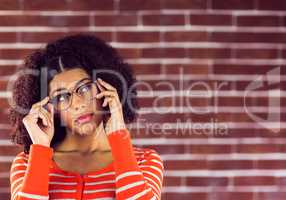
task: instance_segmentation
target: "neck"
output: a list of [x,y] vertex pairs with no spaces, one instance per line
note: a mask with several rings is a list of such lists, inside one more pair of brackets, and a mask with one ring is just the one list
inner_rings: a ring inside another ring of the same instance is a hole
[[109,151],[111,150],[108,139],[103,126],[103,123],[100,123],[100,124],[92,134],[86,135],[82,135],[84,136],[77,134],[78,133],[73,134],[69,131],[67,131],[67,133],[66,137],[63,142],[56,146],[54,151],[58,153],[75,153],[79,154],[86,155],[96,152],[104,152]]

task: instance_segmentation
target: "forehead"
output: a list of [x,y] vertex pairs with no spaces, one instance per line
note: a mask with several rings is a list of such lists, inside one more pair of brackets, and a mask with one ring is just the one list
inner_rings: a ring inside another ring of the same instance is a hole
[[49,89],[49,94],[51,94],[51,93],[59,88],[65,88],[67,89],[72,87],[80,80],[84,78],[88,78],[90,77],[83,69],[79,68],[74,68],[76,69],[72,69],[65,71],[64,71],[56,75],[55,76],[50,82],[49,85],[50,91]]

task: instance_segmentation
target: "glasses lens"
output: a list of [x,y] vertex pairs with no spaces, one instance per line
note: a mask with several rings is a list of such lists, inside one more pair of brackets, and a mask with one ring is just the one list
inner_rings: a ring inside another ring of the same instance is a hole
[[77,87],[76,93],[80,96],[84,98],[84,100],[89,101],[97,94],[97,90],[95,84],[93,82],[90,82],[86,83],[82,85],[78,88]]
[[52,103],[57,110],[63,110],[68,108],[69,106],[71,94],[69,93],[62,93],[57,95],[52,99]]
[[[91,81],[84,84],[83,84],[77,88],[76,87],[75,93],[76,91],[77,96],[81,97],[87,102],[88,102],[92,99],[96,97],[95,96],[98,92],[97,86],[96,86],[94,82]],[[68,108],[70,106],[71,102],[71,94],[67,92],[66,93],[62,93],[57,95],[51,99],[51,101],[54,106],[57,110],[64,110]]]

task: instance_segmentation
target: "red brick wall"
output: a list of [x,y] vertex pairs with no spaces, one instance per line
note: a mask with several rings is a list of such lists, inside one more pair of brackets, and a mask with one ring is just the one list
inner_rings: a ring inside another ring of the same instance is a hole
[[165,165],[164,185],[162,199],[223,200],[266,200],[286,199],[286,186],[285,89],[286,27],[286,1],[280,0],[126,0],[59,0],[55,1],[1,0],[0,5],[0,199],[9,199],[9,171],[11,160],[21,149],[11,146],[9,139],[9,127],[7,117],[8,99],[10,94],[7,90],[7,82],[27,54],[34,49],[40,47],[48,41],[71,33],[84,32],[92,33],[111,43],[133,66],[138,80],[142,81],[138,87],[141,109],[138,123],[133,123],[129,127],[133,135],[133,144],[154,148],[161,154]]

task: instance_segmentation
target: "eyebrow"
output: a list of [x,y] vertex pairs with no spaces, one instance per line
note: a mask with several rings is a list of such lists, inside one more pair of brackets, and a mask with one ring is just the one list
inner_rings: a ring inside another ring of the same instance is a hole
[[[86,80],[92,80],[89,78],[84,78],[82,79],[75,84],[74,88],[75,88],[81,83]],[[68,89],[64,88],[60,87],[62,88],[59,88],[55,90],[51,93],[51,96],[53,96],[53,94],[59,91],[66,90]]]

